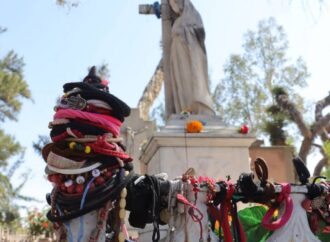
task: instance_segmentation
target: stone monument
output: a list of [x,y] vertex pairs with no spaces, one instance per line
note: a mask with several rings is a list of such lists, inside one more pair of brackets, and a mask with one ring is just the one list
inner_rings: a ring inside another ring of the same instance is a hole
[[[209,88],[206,50],[204,42],[205,38],[205,33],[201,17],[190,0],[162,0],[159,9],[155,5],[140,5],[140,13],[147,14],[155,13],[161,18],[162,26],[163,64],[165,94],[165,103],[167,120],[165,127],[151,136],[141,153],[140,160],[146,167],[146,173],[153,174],[163,172],[169,173],[169,179],[183,174],[189,167],[193,167],[199,175],[205,175],[215,178],[225,178],[228,174],[233,179],[237,179],[240,173],[250,171],[249,156],[249,147],[255,140],[255,136],[251,134],[242,134],[237,132],[237,127],[230,127],[224,124],[215,114]],[[187,123],[196,119],[203,124],[203,130],[198,133],[187,133],[186,128]]]

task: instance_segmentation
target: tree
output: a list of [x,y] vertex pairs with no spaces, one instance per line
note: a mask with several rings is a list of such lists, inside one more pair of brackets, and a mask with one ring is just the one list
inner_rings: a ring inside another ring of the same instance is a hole
[[282,27],[277,24],[274,18],[270,18],[267,20],[260,21],[256,32],[249,31],[244,35],[243,54],[232,54],[224,67],[224,72],[225,76],[216,87],[213,96],[217,111],[227,124],[238,125],[245,123],[249,125],[252,132],[262,133],[267,115],[266,111],[266,107],[273,105],[275,101],[272,94],[272,89],[276,86],[280,86],[290,93],[296,103],[302,104],[302,99],[297,92],[298,88],[306,86],[306,80],[309,76],[306,65],[301,57],[291,63],[287,57],[288,43],[287,37]]
[[[265,132],[269,135],[270,143],[272,145],[288,145],[288,135],[284,128],[289,125],[290,121],[290,116],[286,113],[288,112],[283,111],[280,106],[276,103],[277,104],[273,104],[266,108],[266,112],[267,116],[265,120],[264,125],[262,129]],[[286,94],[285,90],[283,88],[279,87],[274,87],[272,91],[272,95],[275,97],[278,95],[282,94]]]
[[[330,146],[330,112],[324,115],[326,108],[330,106],[330,94],[324,98],[318,101],[315,106],[315,120],[313,124],[309,125],[305,121],[301,112],[295,103],[291,101],[289,95],[283,92],[278,92],[275,98],[276,102],[281,109],[286,112],[290,115],[291,119],[297,126],[303,138],[298,154],[302,160],[306,163],[307,157],[311,150],[312,146],[319,148],[322,158],[315,167],[313,176],[319,176],[323,168],[329,166]],[[318,137],[321,139],[322,145],[318,144],[315,142]]]
[[63,6],[74,7],[78,7],[80,2],[81,1],[76,0],[78,1],[64,0],[56,0],[56,4],[63,7]]
[[[27,175],[23,175],[23,183],[15,188],[11,184],[10,179],[21,163],[24,150],[12,135],[6,134],[0,125],[0,211],[0,223],[8,223],[14,220],[18,215],[18,208],[12,201],[16,199],[20,199],[29,200],[29,198],[20,195],[20,191],[27,179]],[[0,124],[8,120],[17,121],[17,116],[21,109],[22,105],[22,99],[31,99],[31,94],[27,84],[23,76],[23,71],[24,63],[22,58],[17,55],[14,51],[9,51],[4,57],[0,59]],[[21,156],[10,168],[7,161],[16,156]],[[0,27],[0,33],[6,32],[6,29]]]

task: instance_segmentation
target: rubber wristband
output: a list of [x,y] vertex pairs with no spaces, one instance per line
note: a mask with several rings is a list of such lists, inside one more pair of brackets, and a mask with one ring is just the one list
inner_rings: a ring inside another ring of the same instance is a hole
[[276,220],[272,222],[270,222],[277,208],[276,207],[272,207],[267,211],[262,220],[262,226],[269,230],[273,231],[278,229],[285,225],[287,223],[291,216],[293,211],[293,202],[291,197],[290,196],[291,188],[290,184],[284,183],[286,184],[282,184],[282,190],[280,194],[279,195],[278,202],[281,202],[280,203],[284,201],[285,205],[285,211],[282,217],[281,217]]

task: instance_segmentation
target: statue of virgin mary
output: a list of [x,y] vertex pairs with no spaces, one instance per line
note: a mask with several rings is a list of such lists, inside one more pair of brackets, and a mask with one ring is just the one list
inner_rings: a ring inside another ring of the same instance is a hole
[[215,115],[212,105],[213,104],[209,89],[208,72],[206,51],[204,42],[205,38],[205,33],[201,17],[200,15],[189,0],[169,0],[170,7],[178,16],[173,23],[171,35],[170,62],[170,74],[168,95],[171,95],[167,104],[167,114],[174,113],[178,114],[184,111],[189,111],[193,114]]

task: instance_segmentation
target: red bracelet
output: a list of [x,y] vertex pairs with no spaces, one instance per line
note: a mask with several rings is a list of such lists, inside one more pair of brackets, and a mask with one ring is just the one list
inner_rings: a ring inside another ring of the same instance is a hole
[[277,208],[278,207],[272,207],[267,211],[262,220],[262,226],[271,231],[279,229],[287,223],[291,216],[293,211],[293,202],[291,197],[290,196],[291,188],[290,184],[286,183],[280,185],[282,185],[282,190],[277,199],[277,203],[278,201],[280,203],[284,201],[285,205],[285,213],[279,218],[276,221],[270,222]]

